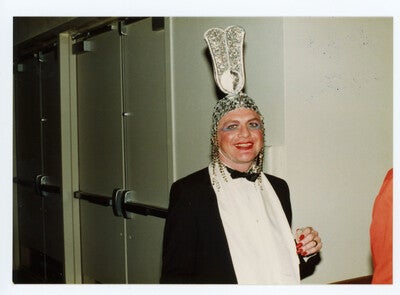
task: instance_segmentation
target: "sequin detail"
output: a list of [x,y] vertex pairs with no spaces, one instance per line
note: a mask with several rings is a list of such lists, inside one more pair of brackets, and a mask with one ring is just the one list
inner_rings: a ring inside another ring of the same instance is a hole
[[227,94],[230,93],[238,93],[243,89],[245,81],[243,62],[243,44],[245,32],[244,29],[238,26],[230,26],[224,30],[220,28],[212,28],[205,32],[204,37],[208,45],[213,60],[214,68],[214,77],[217,84],[222,91]]

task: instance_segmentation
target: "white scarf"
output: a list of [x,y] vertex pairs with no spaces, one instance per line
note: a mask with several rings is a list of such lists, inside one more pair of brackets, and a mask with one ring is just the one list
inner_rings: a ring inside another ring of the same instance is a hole
[[264,174],[255,182],[251,182],[243,178],[232,179],[225,167],[225,179],[218,166],[215,171],[210,163],[209,172],[217,198],[218,206],[228,243],[229,249],[231,255],[236,276],[239,284],[300,284],[299,261],[293,236],[288,222],[279,200],[272,186]]

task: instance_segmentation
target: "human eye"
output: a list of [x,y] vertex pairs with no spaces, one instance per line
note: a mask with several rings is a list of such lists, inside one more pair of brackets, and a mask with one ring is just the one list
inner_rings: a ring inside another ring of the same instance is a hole
[[232,131],[238,129],[238,124],[234,123],[229,123],[231,124],[228,124],[224,126],[223,126],[222,130],[225,131]]
[[252,129],[256,130],[261,128],[261,123],[257,121],[253,121],[249,122],[249,128]]

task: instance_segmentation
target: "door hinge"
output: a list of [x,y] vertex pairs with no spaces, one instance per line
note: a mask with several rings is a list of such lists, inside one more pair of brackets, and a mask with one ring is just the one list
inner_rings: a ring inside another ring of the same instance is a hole
[[127,29],[125,20],[122,20],[118,22],[118,27],[119,33],[121,36],[125,36],[129,35],[127,33]]
[[94,43],[93,41],[83,40],[85,41],[80,41],[73,44],[72,46],[72,50],[73,54],[77,55],[80,54],[92,51],[94,51]]
[[39,62],[44,62],[45,60],[43,53],[44,52],[39,51],[39,52],[34,54],[34,56],[37,60]]

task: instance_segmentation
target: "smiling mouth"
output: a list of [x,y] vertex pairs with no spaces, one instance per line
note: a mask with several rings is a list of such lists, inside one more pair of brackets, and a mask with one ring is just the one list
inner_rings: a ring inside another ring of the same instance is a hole
[[253,143],[249,142],[250,143],[241,143],[235,144],[235,146],[237,149],[246,150],[251,149],[253,147]]

